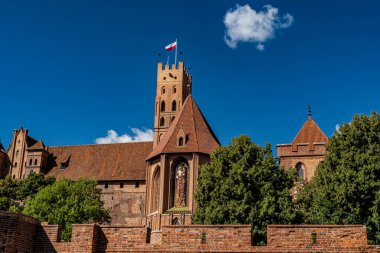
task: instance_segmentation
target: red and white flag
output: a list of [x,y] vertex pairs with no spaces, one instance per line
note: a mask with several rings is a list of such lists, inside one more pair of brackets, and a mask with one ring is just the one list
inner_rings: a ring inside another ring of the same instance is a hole
[[170,51],[174,49],[176,49],[177,45],[177,41],[174,42],[166,46],[165,49],[166,51]]

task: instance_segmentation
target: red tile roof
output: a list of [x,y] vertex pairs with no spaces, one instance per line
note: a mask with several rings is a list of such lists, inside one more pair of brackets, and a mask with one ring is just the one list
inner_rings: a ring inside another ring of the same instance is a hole
[[153,146],[153,142],[135,142],[133,143],[101,144],[76,146],[55,146],[47,148],[49,153],[46,174],[58,178],[56,179],[65,178],[74,180],[81,177],[92,178],[100,181],[123,180],[145,180],[146,168],[145,158],[152,150]]
[[[219,146],[220,144],[217,138],[191,95],[189,95],[184,102],[182,110],[169,127],[163,138],[153,151],[149,155],[146,160],[148,160],[164,153],[202,153],[209,154]],[[178,137],[184,132],[187,137],[184,146],[178,146]]]
[[322,142],[326,143],[328,142],[328,138],[318,126],[315,122],[310,116],[309,118],[302,127],[295,138],[292,142],[292,144],[305,143],[311,143]]
[[42,141],[43,140],[39,140],[39,141],[35,143],[35,144],[28,148],[28,150],[42,150],[40,149],[45,150],[46,148],[46,147]]

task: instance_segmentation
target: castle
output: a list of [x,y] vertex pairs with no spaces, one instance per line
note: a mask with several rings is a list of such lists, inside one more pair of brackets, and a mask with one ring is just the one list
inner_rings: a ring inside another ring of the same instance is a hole
[[[0,178],[8,175],[17,180],[25,178],[31,173],[43,173],[49,176],[74,180],[83,177],[96,179],[103,193],[102,197],[112,216],[112,225],[86,224],[72,224],[72,240],[68,243],[60,240],[60,225],[51,225],[25,215],[0,211],[0,252],[33,252],[44,253],[57,252],[61,253],[76,252],[210,252],[327,252],[380,252],[380,245],[368,245],[365,225],[267,225],[267,246],[252,246],[252,225],[190,225],[192,215],[196,207],[193,194],[196,190],[200,166],[210,160],[210,153],[221,145],[192,96],[192,79],[182,61],[176,66],[158,64],[154,119],[154,137],[152,142],[62,146],[49,146],[29,136],[28,130],[21,128],[14,131],[12,140],[7,150],[0,144]],[[309,180],[314,176],[317,165],[323,160],[328,139],[312,118],[310,108],[308,119],[290,144],[277,145],[279,165],[284,168],[296,167],[300,181]]]
[[[0,143],[0,177],[10,176],[14,179],[23,179],[31,173],[43,173],[58,179],[65,178],[74,180],[83,177],[97,179],[98,187],[102,188],[105,206],[111,210],[112,224],[141,225],[149,227],[154,231],[161,231],[162,225],[180,224],[185,225],[189,224],[196,205],[193,195],[196,189],[200,166],[208,161],[210,153],[221,145],[192,96],[192,79],[183,62],[171,66],[158,63],[154,119],[154,142],[147,142],[61,146],[48,146],[41,140],[35,140],[29,134],[28,130],[21,128],[14,131],[12,140],[6,152]],[[280,166],[287,168],[293,167],[297,169],[299,178],[310,180],[313,176],[318,163],[323,159],[328,138],[319,128],[312,118],[309,109],[309,117],[291,144],[277,145],[277,152]]]

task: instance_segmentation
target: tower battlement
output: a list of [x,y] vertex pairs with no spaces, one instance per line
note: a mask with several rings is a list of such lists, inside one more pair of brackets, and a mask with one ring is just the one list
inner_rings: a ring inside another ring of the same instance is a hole
[[154,131],[154,147],[158,144],[166,132],[172,122],[182,108],[183,103],[189,94],[190,96],[192,92],[192,78],[185,66],[184,61],[179,61],[178,65],[174,64],[170,65],[166,63],[165,67],[162,62],[159,62],[157,68],[157,82],[156,91],[155,108]]

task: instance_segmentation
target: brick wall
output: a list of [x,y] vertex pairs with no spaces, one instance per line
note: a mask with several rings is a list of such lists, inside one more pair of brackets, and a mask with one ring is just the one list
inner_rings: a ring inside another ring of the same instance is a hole
[[33,252],[33,239],[35,235],[36,231],[36,226],[40,224],[39,220],[33,218],[25,215],[15,213],[11,213],[3,211],[0,211],[0,252],[15,253],[29,253]]
[[353,250],[364,249],[367,247],[367,240],[366,227],[362,225],[268,225],[267,230],[267,246],[273,248],[296,250],[314,250],[337,249]]
[[123,226],[101,226],[98,232],[96,240],[97,244],[97,252],[118,252],[134,250],[139,249],[143,249],[147,247],[147,232],[147,228],[142,226],[131,227]]
[[251,226],[249,225],[192,225],[190,226],[164,226],[162,232],[162,246],[169,249],[184,250],[228,250],[228,249],[232,250],[251,249]]
[[198,252],[202,251],[225,252],[280,252],[284,253],[295,252],[301,253],[320,252],[350,252],[371,253],[380,252],[380,245],[367,245],[366,226],[360,225],[268,225],[267,234],[267,246],[251,246],[251,225],[213,225],[163,226],[162,231],[151,232],[144,226],[101,226],[94,224],[73,225],[71,242],[60,241],[58,225],[41,224],[38,220],[25,215],[0,211],[0,252],[15,253],[68,253],[72,252],[87,253],[126,252]]

